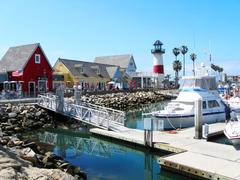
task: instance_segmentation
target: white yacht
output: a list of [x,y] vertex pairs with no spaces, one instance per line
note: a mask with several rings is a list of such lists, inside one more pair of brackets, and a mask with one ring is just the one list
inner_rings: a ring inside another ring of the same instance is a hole
[[155,120],[155,125],[157,125],[159,129],[164,129],[162,130],[171,129],[184,128],[194,126],[195,109],[194,106],[195,101],[200,98],[202,99],[202,120],[203,120],[202,124],[206,123],[208,124],[218,122],[225,122],[226,116],[230,116],[230,110],[226,104],[222,100],[219,95],[217,91],[217,86],[216,81],[214,76],[207,76],[201,75],[199,76],[183,77],[182,84],[180,88],[180,92],[176,100],[172,100],[164,109],[156,112],[151,113]]
[[233,112],[231,115],[232,120],[228,122],[225,127],[224,132],[225,136],[231,141],[233,145],[237,145],[240,144],[240,123],[239,118],[240,120],[240,114]]

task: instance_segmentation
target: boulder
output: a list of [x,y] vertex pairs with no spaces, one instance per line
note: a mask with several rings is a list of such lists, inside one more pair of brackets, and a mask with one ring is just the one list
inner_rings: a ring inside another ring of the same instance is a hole
[[24,148],[20,153],[20,157],[25,160],[29,161],[35,164],[36,164],[37,160],[36,154],[31,148],[27,147],[28,148]]
[[0,170],[5,169],[10,167],[14,169],[19,170],[21,168],[21,164],[19,163],[15,160],[5,156],[1,155],[0,158]]
[[40,149],[38,145],[34,142],[26,142],[28,143],[24,142],[22,145],[23,148],[27,148],[27,147],[32,149],[35,153],[40,153],[39,150]]
[[11,124],[14,124],[19,120],[15,118],[11,118],[7,120],[9,121],[8,122]]
[[28,113],[28,110],[24,110],[19,114],[24,115]]
[[57,162],[58,160],[62,160],[62,158],[56,155],[51,152],[47,152],[46,154],[45,152],[45,157],[43,159],[43,163],[45,164],[49,162]]
[[10,147],[19,146],[23,144],[23,141],[22,141],[17,138],[13,137],[8,141],[7,145]]
[[5,110],[5,112],[10,113],[12,110],[11,105],[9,108],[8,106]]
[[33,167],[27,167],[29,168],[24,167],[22,168],[24,173],[28,178],[29,179],[47,180],[51,179],[52,180],[74,180],[76,179],[72,176],[66,173],[61,171],[62,170],[54,169],[41,169]]
[[7,167],[7,168],[0,170],[0,179],[5,180],[13,180],[17,179],[17,174],[15,170],[16,169],[14,169],[11,167]]
[[35,114],[37,118],[38,117],[41,116],[42,112],[40,111],[39,111]]
[[18,133],[18,132],[22,132],[24,130],[19,127],[15,127],[14,130],[14,131]]
[[12,113],[8,113],[8,117],[10,118],[14,118],[17,117],[17,113],[15,112],[10,112]]

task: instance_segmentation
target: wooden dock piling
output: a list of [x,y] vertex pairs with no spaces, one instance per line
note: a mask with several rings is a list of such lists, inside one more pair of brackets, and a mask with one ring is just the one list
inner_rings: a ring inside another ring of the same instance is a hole
[[202,139],[202,101],[203,100],[199,99],[195,101],[195,139]]

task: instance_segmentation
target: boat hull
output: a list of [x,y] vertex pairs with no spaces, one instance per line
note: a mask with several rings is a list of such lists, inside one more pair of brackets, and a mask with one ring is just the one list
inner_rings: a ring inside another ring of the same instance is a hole
[[233,145],[239,145],[240,143],[240,122],[236,121],[232,122],[227,123],[226,128],[225,126],[224,132],[225,136],[230,140]]
[[[158,128],[158,129],[165,130],[176,129],[181,128],[194,127],[195,115],[193,114],[190,115],[184,116],[169,116],[159,115],[155,115],[155,123]],[[218,122],[224,122],[225,120],[225,112],[219,112],[215,113],[209,113],[203,114],[202,120],[202,124],[210,124]]]

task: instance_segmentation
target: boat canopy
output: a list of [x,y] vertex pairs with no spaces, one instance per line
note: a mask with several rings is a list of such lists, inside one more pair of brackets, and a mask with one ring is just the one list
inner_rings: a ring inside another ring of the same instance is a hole
[[203,76],[199,77],[195,76],[190,76],[192,77],[183,77],[180,88],[180,90],[191,89],[196,90],[196,89],[213,90],[217,90],[217,85],[216,81],[215,76]]

